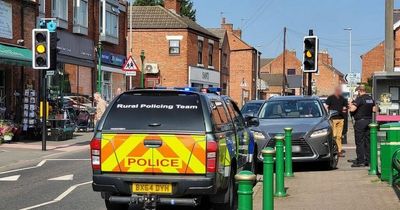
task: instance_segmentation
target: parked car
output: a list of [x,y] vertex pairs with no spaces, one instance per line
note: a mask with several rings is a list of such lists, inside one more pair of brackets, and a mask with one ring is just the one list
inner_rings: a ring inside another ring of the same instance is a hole
[[332,169],[336,168],[338,161],[338,149],[332,135],[332,128],[330,122],[330,117],[337,115],[339,113],[334,111],[330,113],[327,112],[319,98],[312,96],[280,96],[272,98],[265,102],[258,114],[260,125],[252,128],[254,136],[258,149],[258,160],[262,161],[261,150],[266,147],[275,147],[275,142],[273,136],[284,133],[284,128],[288,127],[293,128],[292,150],[294,162],[324,162],[326,166]]
[[241,111],[244,116],[252,116],[257,115],[257,114],[260,109],[262,105],[265,101],[263,100],[251,100],[247,102],[246,103],[242,108]]
[[92,101],[87,98],[83,96],[63,96],[63,102],[65,105],[73,107],[74,109],[78,111],[81,110],[86,110],[90,112],[90,113],[94,112],[94,107],[93,109]]

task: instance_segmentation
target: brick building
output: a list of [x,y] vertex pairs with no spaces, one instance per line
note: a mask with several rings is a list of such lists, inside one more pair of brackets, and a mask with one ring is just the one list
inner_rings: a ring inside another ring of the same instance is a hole
[[302,87],[302,77],[301,62],[296,56],[296,52],[292,50],[285,50],[285,77],[283,74],[283,53],[275,58],[267,58],[261,59],[261,64],[260,69],[261,75],[261,79],[265,81],[268,88],[262,92],[262,98],[267,99],[272,96],[282,94],[283,80],[285,81],[285,89],[286,95],[300,95]]
[[[141,51],[145,56],[144,66],[145,68],[145,87],[161,86],[168,87],[184,87],[188,86],[197,87],[220,87],[220,60],[219,55],[220,43],[220,38],[190,19],[179,14],[180,3],[176,0],[165,0],[163,6],[133,6],[132,27],[128,24],[128,38],[132,34],[132,53],[134,58],[139,66],[141,65],[140,58]],[[139,86],[140,72],[138,72],[138,76],[135,77],[135,86]]]
[[[374,72],[379,72],[384,71],[384,42],[380,42],[380,43],[367,52],[361,55],[362,63],[361,83],[367,83],[372,77]],[[394,24],[393,28],[394,32],[394,50],[395,48],[394,55],[394,65],[396,70],[397,68],[400,72],[400,14],[400,9],[395,9],[393,12]]]
[[[0,106],[2,109],[0,113],[0,118],[14,119],[18,123],[20,123],[22,119],[23,95],[24,89],[29,88],[38,91],[39,87],[39,72],[32,69],[31,34],[32,29],[36,27],[37,5],[36,1],[26,0],[21,1],[9,0],[0,0],[0,75]],[[2,111],[5,107],[5,112]]]
[[342,84],[345,84],[344,75],[343,73],[336,69],[333,65],[333,59],[329,54],[327,51],[323,51],[318,54],[318,73],[314,74],[313,75],[312,79],[313,87],[313,92],[315,95],[322,96],[327,96],[332,94],[335,87],[336,87]]
[[[114,97],[117,88],[126,89],[126,81],[124,73],[121,69],[125,61],[126,43],[126,2],[121,0],[38,0],[38,4],[39,17],[56,18],[57,26],[57,35],[60,40],[56,46],[59,50],[58,57],[57,74],[49,78],[50,82],[50,90],[56,98],[59,94],[69,95],[67,94],[91,96],[95,91],[101,91],[105,99],[109,101]],[[101,76],[101,89],[97,90],[98,72]],[[101,54],[97,49],[101,42]],[[101,56],[101,69],[99,63]]]
[[230,49],[224,52],[230,52],[226,55],[227,59],[221,59],[225,60],[229,69],[228,78],[228,88],[227,94],[235,100],[241,106],[247,101],[256,98],[257,92],[257,75],[259,68],[259,62],[261,53],[242,39],[242,31],[239,29],[234,29],[233,24],[226,22],[225,18],[222,18],[221,28],[215,30],[226,33],[227,46]]
[[220,78],[220,82],[222,90],[222,94],[227,95],[228,95],[230,88],[229,82],[230,70],[230,47],[228,39],[226,30],[225,29],[217,28],[213,28],[211,29],[207,29],[214,34],[220,39],[219,41],[220,45],[219,48]]

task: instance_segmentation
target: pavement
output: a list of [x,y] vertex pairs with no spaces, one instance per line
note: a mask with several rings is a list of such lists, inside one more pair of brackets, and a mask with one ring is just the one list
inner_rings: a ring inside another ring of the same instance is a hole
[[[295,176],[292,178],[285,178],[285,186],[287,189],[288,196],[284,198],[275,198],[275,209],[290,210],[351,210],[364,210],[368,209],[381,210],[399,210],[400,206],[399,197],[397,197],[395,190],[385,182],[381,182],[377,176],[368,176],[368,167],[358,168],[350,168],[351,164],[346,161],[349,159],[355,159],[355,154],[354,131],[349,124],[348,144],[344,145],[346,152],[346,157],[340,159],[337,170],[325,170],[317,164],[294,164],[294,171]],[[254,210],[262,210],[262,182],[258,182],[254,189],[255,193],[254,198]]]
[[[49,150],[45,152],[40,151],[40,142],[27,142],[0,146],[0,176],[0,209],[23,209],[68,210],[73,209],[78,210],[90,209],[105,210],[104,202],[101,198],[99,193],[93,191],[91,185],[91,170],[88,145],[91,138],[91,133],[85,134],[79,134],[73,140],[61,142],[48,142]],[[304,209],[308,210],[321,209],[328,210],[333,209],[348,210],[366,209],[391,210],[400,209],[399,200],[392,188],[385,183],[379,181],[378,176],[369,176],[366,168],[351,168],[346,159],[353,159],[355,155],[354,138],[349,138],[349,144],[345,147],[347,157],[340,160],[338,169],[329,171],[316,164],[294,164],[295,178],[285,178],[288,196],[284,198],[275,198],[275,209],[294,210]],[[262,181],[254,187],[254,210],[262,210]],[[178,210],[189,209],[184,207],[171,207],[167,208],[163,207],[161,210],[173,209]],[[192,208],[192,210],[204,210],[204,207]],[[15,146],[21,144],[21,148]],[[259,174],[259,179],[263,178]],[[350,132],[349,137],[353,136]]]

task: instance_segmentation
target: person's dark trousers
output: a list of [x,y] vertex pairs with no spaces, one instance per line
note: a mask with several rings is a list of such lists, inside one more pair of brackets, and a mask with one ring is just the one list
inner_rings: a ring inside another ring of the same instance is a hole
[[347,144],[347,140],[348,124],[349,118],[348,113],[345,113],[344,116],[344,122],[343,131],[342,140],[342,144]]
[[369,125],[372,121],[369,119],[362,119],[360,120],[356,120],[355,123],[354,127],[355,133],[355,141],[356,145],[357,161],[359,163],[369,163],[370,153],[370,132]]

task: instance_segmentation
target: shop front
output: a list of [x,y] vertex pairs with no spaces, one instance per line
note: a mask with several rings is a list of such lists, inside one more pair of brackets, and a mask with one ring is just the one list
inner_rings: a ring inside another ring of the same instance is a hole
[[[22,131],[22,124],[25,130],[36,128],[37,113],[36,113],[39,85],[38,86],[39,72],[31,68],[32,54],[31,50],[23,47],[9,44],[1,43],[0,46],[0,137],[1,137],[0,141],[4,140],[5,134],[13,135]],[[28,121],[26,117],[32,120]],[[27,106],[24,104],[30,104]]]
[[192,87],[204,88],[211,87],[220,87],[220,72],[218,71],[202,68],[197,67],[189,66],[189,71],[188,76],[189,86]]
[[103,98],[108,102],[112,100],[117,94],[117,90],[119,87],[122,91],[126,91],[126,78],[125,73],[121,70],[124,64],[126,59],[124,55],[116,54],[106,51],[105,50],[102,54],[102,91]]

